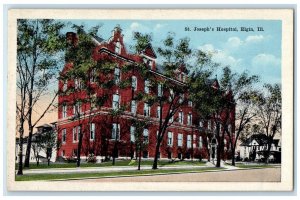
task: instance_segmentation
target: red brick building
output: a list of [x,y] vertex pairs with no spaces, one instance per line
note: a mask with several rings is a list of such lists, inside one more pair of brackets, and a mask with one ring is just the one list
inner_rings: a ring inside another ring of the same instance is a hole
[[[93,55],[94,60],[108,59],[116,63],[116,67],[113,73],[109,74],[96,74],[96,76],[110,78],[116,82],[126,80],[131,80],[131,87],[121,88],[116,84],[105,93],[109,96],[101,108],[94,107],[91,103],[76,103],[76,100],[88,98],[88,94],[83,91],[71,92],[59,95],[58,100],[58,140],[61,141],[61,146],[57,153],[57,156],[69,158],[76,155],[79,138],[78,132],[83,131],[83,141],[81,154],[84,159],[91,154],[95,155],[99,159],[108,158],[112,156],[113,148],[116,141],[118,142],[117,147],[117,154],[119,158],[129,158],[135,156],[134,139],[134,128],[131,123],[131,118],[139,118],[150,117],[152,124],[145,128],[143,133],[144,137],[148,142],[147,148],[143,150],[142,154],[143,158],[153,158],[155,153],[156,138],[159,125],[159,114],[160,106],[157,104],[149,105],[145,102],[133,100],[133,96],[139,92],[143,92],[152,95],[171,95],[172,91],[167,88],[163,88],[159,86],[155,88],[149,87],[149,83],[136,72],[130,72],[122,74],[122,67],[127,63],[147,63],[149,67],[149,71],[159,80],[166,79],[173,82],[179,86],[185,84],[185,80],[186,76],[184,68],[180,68],[176,71],[177,77],[173,78],[167,77],[158,71],[156,61],[157,57],[151,45],[138,54],[129,54],[127,51],[123,42],[123,36],[119,27],[116,27],[112,33],[112,37],[107,41],[97,37],[93,39],[96,46]],[[160,158],[185,158],[198,157],[207,158],[209,152],[207,148],[213,134],[206,134],[214,132],[214,125],[211,120],[206,121],[200,120],[193,110],[192,102],[189,100],[187,104],[182,106],[174,116],[175,120],[167,130],[160,149]],[[66,91],[70,88],[80,88],[80,80],[74,79],[59,82],[59,90]],[[129,105],[121,116],[115,117],[109,114],[111,110],[121,105]],[[94,75],[89,79],[89,83],[93,88],[97,96],[103,95],[105,90],[94,83]],[[67,40],[76,43],[77,38],[75,33],[67,33]],[[62,75],[72,68],[72,63],[66,63],[65,67],[62,72]],[[231,131],[234,131],[234,108],[231,114],[232,125],[230,127]],[[163,105],[162,118],[165,117],[168,107],[167,105]],[[218,87],[218,80],[213,80],[210,84],[214,87]],[[229,142],[225,142],[225,148],[229,149]],[[80,116],[76,121],[74,117],[79,112]]]

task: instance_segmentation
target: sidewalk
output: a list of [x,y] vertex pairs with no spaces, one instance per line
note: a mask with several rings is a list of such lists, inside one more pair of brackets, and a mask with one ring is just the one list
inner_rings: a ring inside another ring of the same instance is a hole
[[[129,171],[133,171],[137,170],[137,166],[116,166],[118,167],[113,166],[109,166],[107,167],[94,167],[74,168],[62,168],[42,169],[31,169],[25,170],[24,169],[23,174],[58,174],[77,173],[93,173],[110,172]],[[210,167],[214,167],[214,165],[210,163],[206,163],[205,165],[201,166],[182,165],[176,166],[162,166],[158,168],[161,169],[189,169],[193,170],[194,169],[198,169]],[[141,165],[141,170],[147,170],[152,169],[152,165],[143,165],[142,167]]]

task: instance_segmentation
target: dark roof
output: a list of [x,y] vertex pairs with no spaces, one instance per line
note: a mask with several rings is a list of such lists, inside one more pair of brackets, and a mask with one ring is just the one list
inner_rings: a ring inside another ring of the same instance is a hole
[[48,124],[44,124],[36,127],[37,128],[41,128],[42,127],[47,128],[51,128],[53,127]]
[[[254,134],[252,135],[248,138],[246,138],[248,139],[239,146],[249,146],[250,143],[254,140],[256,140],[260,147],[261,146],[262,146],[268,143],[268,136],[264,134],[260,133],[258,134]],[[273,140],[273,142],[276,146],[276,143],[278,144],[279,140],[275,143],[275,140]]]
[[100,43],[104,41],[104,39],[98,36],[94,36],[92,37]]

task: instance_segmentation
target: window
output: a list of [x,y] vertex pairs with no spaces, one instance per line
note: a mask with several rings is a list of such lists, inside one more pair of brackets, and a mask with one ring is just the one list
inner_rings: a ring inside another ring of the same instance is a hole
[[150,107],[148,103],[144,103],[144,116],[145,116],[149,117],[150,115]]
[[96,69],[92,69],[90,73],[90,83],[92,83],[96,82]]
[[191,148],[192,144],[192,142],[191,135],[187,135],[187,148]]
[[201,119],[199,122],[199,125],[202,129],[203,125],[203,121]]
[[67,107],[68,106],[64,105],[62,107],[62,118],[66,118],[67,116]]
[[135,134],[136,128],[133,126],[131,126],[130,129],[130,140],[131,142],[135,142]]
[[[172,116],[170,118],[169,122],[172,123],[174,119],[174,114],[172,114]],[[171,113],[174,111],[170,110],[170,114]]]
[[146,94],[149,94],[149,88],[150,84],[148,80],[145,80],[145,84],[144,91]]
[[193,106],[193,103],[190,99],[188,102],[188,106],[191,107]]
[[80,79],[76,78],[75,81],[75,89],[81,89],[82,88],[82,84]]
[[93,94],[91,97],[91,102],[90,106],[91,104],[91,108],[92,110],[96,109],[97,105],[97,94]]
[[183,103],[184,99],[184,94],[180,94],[179,97],[179,103]]
[[80,131],[80,126],[75,126],[77,127],[73,127],[73,143],[74,143],[78,142],[78,138]]
[[181,147],[182,147],[183,141],[183,134],[179,133],[178,136],[178,146]]
[[64,93],[67,89],[68,85],[68,81],[66,80],[64,81],[63,82],[63,91]]
[[144,129],[143,134],[143,139],[144,143],[148,143],[149,141],[149,133],[148,129]]
[[117,40],[115,47],[115,53],[120,54],[121,52],[121,43],[118,41]]
[[157,118],[160,118],[161,108],[159,105],[157,108]]
[[224,144],[226,147],[227,142],[226,138],[225,140],[224,138]]
[[115,84],[119,84],[120,80],[120,70],[117,66],[114,71],[114,78]]
[[174,98],[174,93],[173,89],[170,89],[170,92],[169,101],[172,101]]
[[132,114],[136,114],[136,102],[137,101],[133,100],[131,102],[131,112]]
[[232,129],[231,123],[230,125],[229,123],[228,128],[229,133],[231,133]]
[[137,78],[134,76],[132,76],[132,87],[134,90],[135,92],[137,89]]
[[190,112],[187,117],[187,125],[192,125],[192,114]]
[[173,144],[173,133],[172,132],[168,132],[168,138],[167,142],[168,146],[172,146]]
[[65,155],[65,150],[62,150],[61,155],[63,158]]
[[112,139],[114,140],[118,139],[119,141],[120,137],[120,124],[113,123],[112,132]]
[[203,146],[203,140],[201,135],[199,138],[199,148],[202,148]]
[[183,112],[181,110],[179,113],[178,122],[182,124],[183,124]]
[[210,130],[211,130],[211,121],[208,121],[207,129]]
[[73,156],[75,156],[76,158],[77,154],[77,149],[73,149]]
[[113,95],[113,99],[112,108],[114,109],[118,109],[119,107],[119,94],[115,94]]
[[66,143],[66,129],[63,129],[62,132],[62,142],[63,144]]
[[95,123],[90,123],[90,140],[94,140],[95,138]]
[[159,84],[158,87],[158,97],[162,97],[163,95],[163,88],[161,84]]
[[73,114],[75,115],[79,115],[81,112],[81,103],[80,102],[76,102],[74,106],[73,107]]

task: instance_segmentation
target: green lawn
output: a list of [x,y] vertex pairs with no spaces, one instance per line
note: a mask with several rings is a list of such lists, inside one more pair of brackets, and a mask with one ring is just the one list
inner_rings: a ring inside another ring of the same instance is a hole
[[[29,168],[31,169],[35,169],[54,168],[74,168],[76,167],[76,163],[51,163],[49,167],[46,163],[40,163],[38,167],[35,163],[31,163]],[[183,165],[187,165],[200,166],[205,165],[205,162],[193,161],[182,161],[170,162],[167,160],[162,160],[158,162],[158,166],[170,166]],[[81,163],[80,167],[106,167],[113,166],[112,161],[108,161],[110,162],[96,163]],[[132,161],[128,160],[122,160],[120,161],[116,161],[115,165],[114,166],[137,166],[138,162],[135,160]],[[153,160],[143,160],[140,165],[151,165],[153,164]],[[17,168],[17,163],[16,165],[16,170]]]
[[207,168],[196,169],[190,170],[192,169],[171,169],[173,170],[167,169],[149,170],[145,170],[137,171],[139,170],[129,171],[115,172],[93,173],[84,173],[62,174],[36,174],[19,176],[15,176],[15,180],[18,181],[32,181],[47,180],[68,179],[90,178],[101,178],[119,176],[141,176],[146,175],[165,174],[186,173],[198,173],[213,170],[222,170],[225,168],[205,167]]
[[236,164],[236,167],[243,168],[271,168],[275,166],[264,164]]

